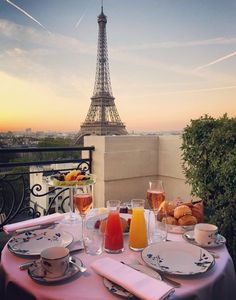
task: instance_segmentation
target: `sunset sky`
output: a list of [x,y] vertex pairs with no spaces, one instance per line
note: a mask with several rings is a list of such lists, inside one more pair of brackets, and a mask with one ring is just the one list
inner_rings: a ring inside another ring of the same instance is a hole
[[[227,112],[230,117],[236,116],[236,0],[104,0],[104,12],[108,18],[107,31],[109,61],[112,89],[118,111],[129,132],[133,131],[157,131],[182,129],[192,120],[206,114],[217,118]],[[87,114],[93,91],[95,75],[98,28],[97,19],[101,9],[101,0],[0,0],[0,131],[13,130],[24,130],[29,127],[34,131],[39,130],[78,131]]]

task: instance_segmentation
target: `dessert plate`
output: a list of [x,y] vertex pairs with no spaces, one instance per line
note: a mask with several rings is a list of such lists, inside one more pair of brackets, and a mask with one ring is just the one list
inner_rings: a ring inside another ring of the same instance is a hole
[[28,269],[28,273],[31,278],[39,283],[46,284],[55,284],[65,282],[75,277],[75,275],[79,274],[80,272],[79,266],[83,267],[83,265],[81,261],[77,258],[73,256],[72,257],[71,257],[74,263],[70,262],[68,267],[64,275],[59,277],[54,277],[53,274],[48,272],[42,267],[41,260],[36,260]]
[[26,257],[31,256],[39,256],[42,250],[49,247],[57,246],[61,246],[65,247],[69,245],[73,240],[73,236],[67,232],[62,232],[57,230],[43,229],[40,230],[28,231],[21,234],[15,236],[10,239],[8,243],[8,248],[13,254],[22,256]]
[[[108,217],[108,213],[104,213],[102,214],[97,214],[91,217],[88,217],[86,223],[86,227],[89,229],[98,229],[99,227],[100,226],[95,224],[99,221],[101,221]],[[127,221],[132,218],[132,214],[120,213],[120,217]],[[124,235],[128,235],[129,233],[129,222],[128,225],[127,231],[124,232]]]
[[182,242],[157,242],[159,243],[152,244],[145,248],[142,253],[142,258],[146,264],[155,269],[161,272],[172,275],[194,275],[204,273],[206,272],[214,265],[215,261],[214,257],[206,250],[200,247]]
[[226,243],[226,239],[222,235],[218,234],[216,240],[212,243],[206,246],[202,246],[197,243],[194,238],[194,231],[188,231],[183,234],[184,241],[185,240],[190,243],[194,245],[196,245],[205,248],[212,248],[219,247],[225,244]]
[[132,300],[139,299],[132,294],[128,291],[122,287],[111,281],[106,278],[103,278],[103,282],[106,288],[112,293],[123,298],[132,299]]

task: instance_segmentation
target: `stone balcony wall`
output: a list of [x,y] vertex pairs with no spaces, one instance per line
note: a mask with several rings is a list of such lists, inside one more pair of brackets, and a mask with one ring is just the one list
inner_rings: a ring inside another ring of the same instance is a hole
[[104,206],[107,200],[115,199],[119,199],[123,201],[129,201],[133,198],[145,198],[149,179],[159,178],[163,180],[167,199],[172,199],[179,196],[187,200],[190,196],[190,187],[185,184],[185,179],[181,167],[181,155],[180,151],[181,139],[179,136],[86,136],[84,146],[95,146],[95,150],[93,154],[93,173],[97,175],[97,182],[95,188],[95,207]]

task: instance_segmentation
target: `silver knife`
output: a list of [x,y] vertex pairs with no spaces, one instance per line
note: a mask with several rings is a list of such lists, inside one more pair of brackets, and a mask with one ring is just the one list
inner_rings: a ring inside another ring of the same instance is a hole
[[169,278],[162,274],[161,276],[157,271],[156,271],[147,266],[140,264],[129,264],[122,262],[120,262],[128,266],[145,274],[151,277],[156,279],[165,281],[167,283],[172,286],[176,288],[180,287],[181,285],[180,283],[173,280]]

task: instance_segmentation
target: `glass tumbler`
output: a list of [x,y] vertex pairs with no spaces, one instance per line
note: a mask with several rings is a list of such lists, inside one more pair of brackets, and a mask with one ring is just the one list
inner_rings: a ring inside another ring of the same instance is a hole
[[145,222],[144,208],[145,200],[143,199],[133,199],[132,201],[131,199],[132,211],[132,217],[130,226],[129,241],[129,248],[135,251],[140,251],[144,249],[148,244],[147,231],[146,220]]
[[123,231],[121,222],[119,214],[120,207],[120,203],[122,203],[118,200],[109,200],[108,202],[107,200],[107,205],[108,211],[109,211],[107,220],[106,225],[104,237],[104,250],[109,253],[119,253],[123,251],[124,249]]

